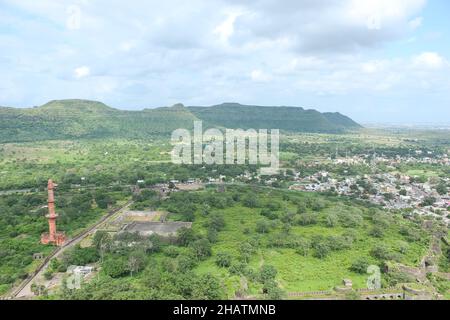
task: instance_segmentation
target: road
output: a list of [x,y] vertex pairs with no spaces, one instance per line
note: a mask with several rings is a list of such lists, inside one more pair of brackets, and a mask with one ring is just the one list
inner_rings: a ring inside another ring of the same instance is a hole
[[111,211],[100,220],[85,231],[77,236],[73,238],[66,243],[61,247],[56,248],[44,261],[41,265],[34,273],[26,279],[15,289],[11,295],[11,298],[16,299],[24,299],[29,298],[35,296],[31,290],[31,285],[36,282],[44,281],[44,276],[43,276],[49,265],[51,260],[60,256],[67,250],[75,246],[88,236],[93,233],[112,218],[118,213],[127,209],[134,202],[130,201],[122,206]]
[[6,190],[0,191],[0,195],[8,195],[20,193],[21,194],[28,193],[37,192],[37,191],[36,187],[35,189],[28,188],[30,189],[18,189]]

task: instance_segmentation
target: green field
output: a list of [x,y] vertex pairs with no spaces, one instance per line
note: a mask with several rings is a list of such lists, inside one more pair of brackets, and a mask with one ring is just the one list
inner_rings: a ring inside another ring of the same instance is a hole
[[[295,292],[329,290],[336,286],[341,285],[343,279],[348,278],[353,280],[355,288],[365,288],[367,276],[351,272],[349,268],[355,259],[362,257],[370,257],[370,250],[381,241],[394,249],[402,237],[398,233],[398,229],[394,227],[389,228],[382,239],[373,238],[367,235],[371,225],[368,218],[360,227],[356,229],[361,239],[354,244],[351,249],[335,252],[323,259],[315,258],[310,254],[303,256],[295,252],[295,249],[285,248],[272,248],[268,247],[270,236],[281,231],[281,227],[274,228],[268,234],[260,235],[254,233],[256,221],[261,220],[260,209],[252,209],[240,206],[216,211],[225,218],[226,226],[220,233],[217,243],[213,245],[213,256],[200,264],[195,270],[201,273],[212,273],[227,277],[227,271],[217,267],[214,261],[216,252],[229,252],[234,258],[239,256],[238,247],[242,243],[256,238],[263,244],[252,257],[249,263],[250,267],[256,270],[264,264],[272,265],[278,270],[277,281],[279,281],[280,287],[289,292]],[[342,227],[329,228],[319,224],[311,226],[293,226],[288,236],[295,236],[311,239],[314,235],[333,236],[345,234],[346,228]],[[402,258],[402,262],[412,266],[417,265],[427,248],[426,243],[413,243],[409,245],[408,251]],[[227,280],[227,291],[231,292],[240,285],[240,277],[234,277]],[[343,210],[347,207],[338,202],[319,214],[324,218],[328,213],[339,210]],[[198,232],[205,232],[202,224],[206,218],[197,215],[194,227]],[[250,294],[258,294],[259,287],[255,286]],[[245,235],[245,229],[253,230],[251,235]],[[281,201],[272,195],[270,199],[276,201]],[[373,264],[379,264],[378,260],[372,259]]]

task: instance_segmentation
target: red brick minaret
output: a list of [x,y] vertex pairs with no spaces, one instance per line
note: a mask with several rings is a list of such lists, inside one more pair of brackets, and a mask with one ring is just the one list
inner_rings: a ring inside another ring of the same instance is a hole
[[46,244],[54,244],[58,246],[63,245],[66,240],[65,234],[61,232],[57,232],[56,225],[56,220],[58,216],[55,211],[54,196],[54,189],[57,185],[50,179],[48,182],[48,215],[45,216],[48,220],[49,228],[49,232],[42,234],[41,239],[41,243]]

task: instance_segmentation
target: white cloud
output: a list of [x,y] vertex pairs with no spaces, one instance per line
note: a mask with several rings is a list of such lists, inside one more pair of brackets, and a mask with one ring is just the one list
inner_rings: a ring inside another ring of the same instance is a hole
[[432,52],[425,52],[413,58],[413,62],[414,66],[419,67],[423,67],[431,69],[440,69],[444,67],[444,66],[448,66],[448,61],[440,55],[438,53]]
[[[424,21],[421,17],[426,0],[283,0],[282,4],[277,0],[167,0],[163,2],[135,0],[131,7],[127,2],[100,0],[93,1],[81,0],[0,0],[7,4],[4,12],[0,12],[0,30],[8,30],[12,24],[17,33],[0,33],[0,43],[6,44],[0,54],[0,92],[16,92],[19,82],[23,97],[7,95],[0,103],[4,105],[36,105],[52,99],[76,96],[101,100],[114,106],[128,108],[168,105],[172,101],[181,101],[188,105],[212,104],[228,100],[249,103],[302,105],[305,101],[320,108],[323,102],[328,102],[330,110],[337,110],[337,98],[342,97],[342,110],[357,103],[354,96],[361,95],[364,102],[380,97],[404,94],[405,98],[417,93],[424,96],[433,91],[448,95],[450,80],[446,74],[448,52],[432,53],[427,46],[436,39],[416,31]],[[82,14],[76,19],[76,10],[67,11],[70,5],[78,6]],[[383,48],[393,41],[395,50]],[[413,45],[407,43],[408,39],[416,39]],[[415,54],[409,54],[410,50],[417,50]]]
[[219,36],[219,39],[223,42],[227,44],[229,39],[234,33],[234,25],[237,18],[243,14],[242,12],[238,11],[233,11],[228,13],[226,19],[222,22],[214,29],[213,33]]
[[291,65],[293,69],[306,69],[319,68],[323,67],[324,63],[322,60],[316,57],[312,56],[298,56],[292,60]]
[[[253,14],[242,15],[235,23],[235,29],[230,41],[235,44],[243,45],[256,39],[273,39],[288,38],[292,44],[292,48],[300,53],[324,54],[346,52],[353,52],[361,49],[374,47],[407,36],[411,30],[408,24],[409,20],[417,16],[425,4],[426,0],[344,0],[310,1],[286,0],[281,6],[277,1],[261,0],[245,1],[245,9]],[[234,4],[243,2],[227,0]]]
[[119,48],[121,51],[128,52],[132,50],[137,47],[137,45],[136,41],[130,40],[122,42],[119,46]]
[[252,81],[259,82],[267,82],[271,80],[271,76],[262,71],[263,70],[256,69],[251,72],[250,76],[252,80]]
[[81,27],[81,11],[80,7],[75,5],[72,5],[67,8],[67,13],[68,17],[67,18],[66,25],[69,30],[79,30]]
[[410,21],[409,20],[409,25],[412,30],[413,28],[413,30],[418,28],[422,26],[423,22],[423,17],[418,17],[414,19]]
[[386,63],[383,61],[370,61],[362,64],[361,67],[362,71],[369,74],[378,72],[383,69]]
[[76,79],[81,79],[89,76],[91,72],[89,67],[85,66],[83,66],[76,68],[74,71],[74,75]]

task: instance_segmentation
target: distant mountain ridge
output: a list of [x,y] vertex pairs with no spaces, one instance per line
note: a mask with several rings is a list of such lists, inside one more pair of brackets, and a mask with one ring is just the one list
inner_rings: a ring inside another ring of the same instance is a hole
[[197,118],[204,120],[207,126],[220,126],[228,128],[241,128],[245,129],[249,128],[260,129],[278,129],[291,132],[324,132],[335,133],[360,128],[361,126],[349,118],[338,113],[321,113],[315,110],[306,110],[300,107],[295,107],[277,106],[275,107],[265,106],[243,105],[236,103],[224,103],[224,104],[208,107],[187,107]]
[[130,138],[144,138],[156,135],[168,135],[177,128],[192,129],[194,121],[204,121],[204,128],[211,127],[253,129],[278,129],[288,132],[313,132],[336,133],[361,128],[361,126],[349,118],[338,113],[321,113],[315,110],[308,110],[298,107],[272,107],[250,106],[233,103],[226,103],[209,107],[184,107],[181,103],[171,107],[165,107],[135,111],[129,111],[112,108],[101,102],[85,100],[54,100],[39,107],[23,109],[16,108],[0,107],[0,142],[13,142],[58,139],[99,138],[115,137]]

